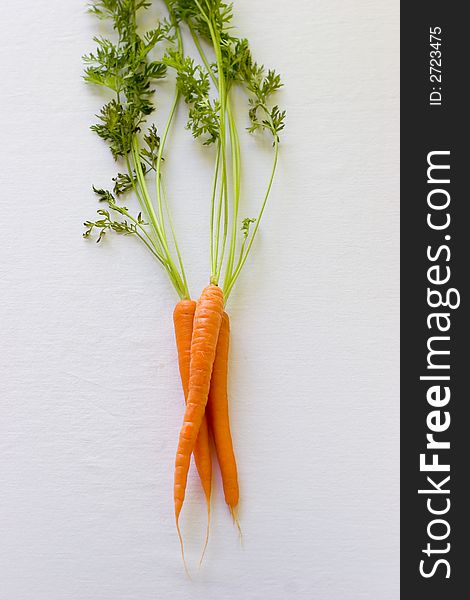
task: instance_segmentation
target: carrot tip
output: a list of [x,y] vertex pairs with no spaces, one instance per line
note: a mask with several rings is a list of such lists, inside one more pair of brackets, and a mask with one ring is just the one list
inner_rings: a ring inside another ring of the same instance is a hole
[[180,544],[182,558],[184,567],[186,574],[190,580],[192,579],[186,563],[184,549],[184,545],[182,536],[179,525],[179,516],[177,516],[176,519],[176,524],[177,532]]
[[210,498],[206,501],[208,502],[207,506],[208,506],[207,520],[206,535],[205,541],[203,549],[199,563],[199,569],[201,568],[206,551],[208,545],[210,528],[210,518],[211,514],[210,505]]
[[243,540],[243,536],[241,526],[239,521],[237,512],[237,508],[233,506],[229,506],[230,511],[233,521],[236,525],[238,529],[240,541],[242,544]]

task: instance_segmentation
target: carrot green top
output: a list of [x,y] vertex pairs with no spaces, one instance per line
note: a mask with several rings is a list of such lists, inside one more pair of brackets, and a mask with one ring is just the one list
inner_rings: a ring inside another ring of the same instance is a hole
[[[85,81],[111,89],[114,96],[102,109],[92,130],[107,142],[114,158],[123,164],[125,170],[115,176],[113,190],[94,188],[100,199],[107,204],[107,209],[97,210],[101,219],[86,222],[85,238],[95,230],[99,230],[98,242],[108,231],[136,235],[163,266],[180,298],[189,298],[187,281],[163,185],[162,163],[165,144],[181,96],[188,107],[188,129],[207,146],[212,146],[215,163],[210,202],[210,282],[221,286],[227,300],[252,248],[270,193],[278,161],[280,132],[284,129],[285,112],[271,102],[271,97],[282,85],[279,75],[254,61],[248,41],[234,36],[232,22],[232,5],[219,0],[163,0],[170,17],[158,22],[156,28],[139,35],[137,23],[137,12],[150,6],[149,0],[95,0],[89,11],[99,18],[112,23],[113,40],[96,36],[97,51],[85,56]],[[233,111],[233,91],[236,86],[248,95],[249,133],[268,133],[273,142],[273,163],[256,217],[240,218],[242,151],[237,123]],[[166,77],[167,67],[176,71],[176,93],[162,136],[158,134],[155,125],[146,126],[147,119],[154,111],[155,82]],[[182,26],[189,31],[201,59],[199,65],[184,53],[181,31]],[[140,203],[141,212],[133,216],[119,200],[132,190]],[[154,200],[147,184],[148,176],[153,172],[155,179]]]
[[[279,148],[279,134],[284,127],[285,112],[270,104],[271,97],[282,85],[279,75],[272,70],[267,71],[253,59],[248,40],[233,36],[232,16],[232,5],[218,0],[167,0],[167,5],[175,22],[187,25],[203,64],[199,65],[179,50],[170,51],[164,59],[165,64],[177,70],[177,86],[189,109],[188,127],[195,138],[201,138],[206,146],[214,144],[216,148],[214,174],[211,197],[211,282],[217,284],[223,274],[223,291],[227,299],[246,261],[259,227],[272,185],[277,164]],[[256,217],[239,220],[241,185],[241,145],[236,121],[233,114],[231,94],[235,85],[247,92],[250,124],[247,130],[251,133],[266,131],[273,139],[273,163],[266,190]],[[208,46],[212,57],[211,62],[204,48]]]
[[[103,37],[94,37],[97,47],[95,52],[84,56],[86,81],[110,89],[115,97],[104,106],[98,116],[99,122],[90,128],[107,142],[114,158],[122,163],[125,171],[115,176],[113,190],[94,188],[100,200],[105,202],[109,210],[101,209],[97,211],[101,218],[95,221],[87,221],[84,236],[88,238],[94,229],[99,230],[98,242],[110,230],[118,233],[135,235],[163,266],[180,298],[190,298],[184,269],[163,187],[161,169],[164,147],[180,96],[177,91],[161,138],[154,124],[144,129],[147,118],[154,110],[153,98],[155,82],[166,77],[167,67],[161,59],[150,58],[160,46],[175,45],[182,53],[182,43],[179,31],[170,20],[163,20],[142,36],[138,34],[137,11],[150,5],[146,0],[98,0],[90,6],[90,12],[102,20],[111,21],[114,32],[113,40]],[[118,199],[129,191],[134,191],[142,211],[136,216],[132,216],[127,207],[119,203]],[[155,178],[155,203],[147,184],[147,177],[153,171]]]

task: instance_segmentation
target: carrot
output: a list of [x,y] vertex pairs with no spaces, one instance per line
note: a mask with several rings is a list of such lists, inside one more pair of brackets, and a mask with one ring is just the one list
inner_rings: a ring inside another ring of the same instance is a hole
[[[173,316],[178,355],[179,368],[185,399],[187,400],[189,386],[190,364],[190,351],[194,317],[196,306],[196,302],[192,300],[181,300],[175,307]],[[208,506],[210,506],[212,472],[211,457],[207,421],[204,415],[193,452],[196,465],[204,492]]]
[[[173,315],[175,334],[178,353],[179,368],[185,399],[187,401],[189,387],[190,367],[190,355],[194,316],[196,308],[196,302],[193,300],[182,300],[176,304]],[[206,417],[204,416],[197,438],[193,454],[197,470],[199,475],[206,499],[208,518],[207,530],[205,543],[201,561],[207,545],[209,533],[211,489],[212,481],[212,466],[208,427]]]
[[230,328],[229,316],[224,311],[217,345],[216,358],[214,363],[207,407],[207,414],[214,441],[222,478],[225,500],[235,520],[236,520],[236,510],[239,500],[239,491],[236,460],[234,454],[229,420],[227,383]]
[[211,283],[203,291],[197,303],[194,317],[191,347],[189,387],[183,424],[180,433],[175,463],[174,484],[174,503],[176,523],[178,529],[178,520],[184,500],[191,455],[194,449],[199,431],[203,420],[210,387],[211,376],[222,319],[224,301],[222,289]]

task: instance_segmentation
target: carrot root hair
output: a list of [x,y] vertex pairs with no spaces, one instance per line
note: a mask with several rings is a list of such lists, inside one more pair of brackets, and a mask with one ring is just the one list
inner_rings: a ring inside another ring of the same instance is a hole
[[207,499],[207,520],[206,535],[204,544],[202,552],[199,563],[199,569],[201,568],[207,548],[208,544],[210,531],[211,511],[210,503],[210,499],[211,498]]
[[238,511],[236,506],[229,506],[229,509],[234,523],[237,527],[239,535],[240,540],[241,544],[243,540],[243,535],[240,523],[238,516]]
[[180,544],[181,554],[184,567],[186,574],[190,580],[192,579],[186,562],[184,548],[184,543],[179,524],[179,511],[176,515],[176,527],[179,540]]

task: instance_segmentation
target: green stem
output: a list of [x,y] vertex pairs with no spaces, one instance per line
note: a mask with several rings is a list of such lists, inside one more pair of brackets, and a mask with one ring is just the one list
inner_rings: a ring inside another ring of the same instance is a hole
[[157,253],[152,245],[146,240],[144,236],[137,231],[136,230],[136,234],[149,250],[157,259],[164,267],[166,266],[164,261],[161,256]]
[[[161,172],[161,168],[163,157],[163,152],[171,125],[175,115],[180,98],[180,94],[177,89],[171,108],[170,113],[165,126],[163,135],[161,138],[158,151],[156,165],[156,192],[159,217],[165,239],[166,240],[165,222],[163,212],[163,205],[160,190]],[[176,33],[178,42],[178,50],[183,53],[183,44],[180,29],[175,20],[172,13],[171,14]],[[168,10],[170,10],[167,3],[166,2]]]
[[212,81],[218,90],[218,82],[214,74],[210,64],[200,42],[200,41],[193,27],[189,25],[190,32],[194,43],[207,70]]
[[148,247],[149,245],[152,252],[163,265],[164,263],[164,258],[160,250],[156,245],[154,241],[150,236],[147,231],[143,226],[141,222],[134,218],[127,210],[123,210],[120,206],[118,211],[113,205],[109,204],[110,209],[114,211],[124,215],[135,224],[136,228],[138,228],[143,232],[140,235],[136,230],[136,234],[140,237],[145,236],[146,239],[142,239]]
[[[223,199],[223,185],[221,185],[218,204],[217,205],[217,228],[215,225],[215,219],[216,211],[215,206],[216,202],[215,200],[218,186],[221,154],[221,140],[219,139],[217,150],[212,189],[211,200],[210,237],[210,248],[211,278],[217,281],[220,276],[219,261],[220,227],[222,203]],[[219,91],[219,84],[198,37],[193,27],[189,23],[189,29],[194,43],[210,77],[217,91]]]
[[[224,256],[228,231],[228,188],[227,184],[226,173],[222,173],[222,184],[220,189],[217,213],[216,244],[217,253],[216,256],[216,277],[213,283],[217,283],[219,279],[224,259]],[[220,259],[219,256],[220,234],[222,215],[224,216],[222,244],[220,250]]]
[[214,237],[214,226],[215,214],[215,199],[217,191],[218,174],[219,170],[220,156],[220,143],[218,143],[217,148],[216,162],[215,166],[212,189],[211,200],[210,225],[210,250],[211,272],[216,272],[217,268],[217,253],[218,249],[215,248]]
[[162,181],[161,168],[163,157],[163,152],[168,135],[180,98],[179,92],[177,92],[172,105],[169,117],[166,124],[163,135],[160,142],[156,164],[156,190],[159,219],[161,224],[164,240],[165,247],[168,248],[168,242],[165,227],[165,221],[163,211],[163,203],[165,206],[170,226],[173,241],[178,258],[186,294],[189,298],[189,292],[187,288],[187,282],[181,255],[172,221],[168,202],[166,198],[162,202]]
[[162,247],[163,253],[165,257],[166,268],[180,296],[183,292],[183,296],[189,295],[184,285],[183,280],[172,258],[165,235],[157,216],[148,191],[140,160],[140,151],[136,134],[132,141],[132,154],[136,176],[138,181],[146,211],[150,221],[156,233],[158,240]]
[[[214,271],[214,265],[211,265],[211,283],[218,284],[223,261],[228,229],[228,197],[226,143],[226,115],[227,93],[220,48],[220,41],[215,30],[211,19],[203,10],[198,0],[194,0],[201,14],[208,26],[215,53],[218,76],[218,84],[219,102],[220,106],[219,113],[219,134],[222,166],[221,177],[221,193],[219,199],[215,246],[217,254],[219,253],[221,217],[223,211],[223,225],[222,244],[220,250],[220,258],[217,259],[219,263]],[[209,74],[213,74],[207,61],[204,63],[209,70]]]
[[[230,104],[229,91],[227,91],[226,107],[229,125],[230,140],[232,151],[233,187],[233,208],[232,221],[231,242],[225,277],[230,279],[232,275],[233,264],[236,251],[238,226],[237,228],[239,206],[241,171],[241,156],[239,138],[236,124]],[[217,90],[219,90],[219,85],[212,68],[193,27],[190,24],[190,33],[201,58]],[[218,268],[218,277],[219,279],[222,266],[222,261]],[[214,234],[211,229],[211,236]],[[214,267],[212,260],[211,265]],[[220,67],[218,63],[218,71]]]
[[257,217],[255,226],[246,250],[238,264],[230,281],[226,283],[224,281],[224,294],[225,300],[227,300],[240,273],[246,261],[252,246],[260,224],[272,186],[277,165],[279,152],[279,142],[276,135],[274,142],[274,148],[275,146],[273,165],[269,181],[260,211]]
[[240,170],[240,146],[238,134],[234,117],[229,102],[227,108],[229,124],[229,128],[232,153],[232,166],[233,188],[233,202],[232,225],[231,240],[230,247],[225,274],[225,280],[230,280],[232,276],[233,265],[236,251],[238,226],[238,217],[240,193],[240,181],[241,177]]
[[190,299],[190,297],[187,280],[183,264],[182,258],[177,241],[176,235],[167,198],[164,187],[163,180],[161,184],[165,206],[172,235],[173,241],[177,255],[179,264],[181,271],[183,282],[184,299]]
[[141,163],[140,150],[136,134],[133,134],[131,152],[135,171],[145,209],[149,219],[163,247],[164,236],[156,213],[148,191]]
[[[147,218],[150,220],[148,213],[146,204],[143,198],[139,188],[136,183],[137,174],[134,178],[134,172],[128,156],[126,156],[126,162],[129,176],[131,180],[133,189],[136,195],[142,210]],[[154,238],[150,238],[154,247],[163,255],[163,249],[159,241],[158,233],[153,226],[152,222],[151,224]]]

